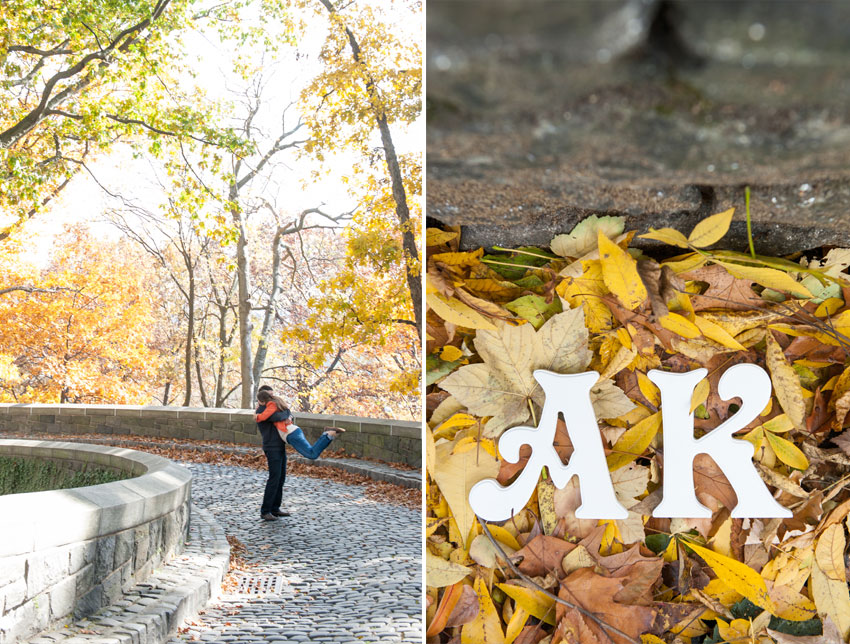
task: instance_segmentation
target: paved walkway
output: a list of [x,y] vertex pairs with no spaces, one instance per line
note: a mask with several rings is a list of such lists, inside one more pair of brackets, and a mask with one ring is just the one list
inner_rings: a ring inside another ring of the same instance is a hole
[[271,523],[259,520],[259,509],[266,472],[243,468],[191,463],[182,463],[194,473],[192,502],[212,513],[227,535],[235,537],[247,547],[242,558],[258,567],[246,575],[282,577],[279,590],[267,595],[227,594],[207,608],[204,614],[187,625],[189,630],[168,640],[172,644],[195,640],[213,643],[276,642],[338,644],[372,644],[422,641],[421,605],[420,512],[370,500],[357,487],[306,477],[288,477],[284,489],[284,505],[293,515]]

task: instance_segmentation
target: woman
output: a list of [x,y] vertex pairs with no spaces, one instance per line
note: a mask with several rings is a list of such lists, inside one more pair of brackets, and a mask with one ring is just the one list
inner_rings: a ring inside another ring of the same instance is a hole
[[337,427],[326,427],[323,433],[313,445],[306,438],[301,428],[293,424],[291,412],[282,400],[269,390],[260,390],[258,394],[258,402],[264,406],[263,411],[258,410],[256,417],[258,424],[262,422],[272,422],[276,429],[282,442],[290,445],[303,456],[309,459],[316,459],[321,453],[344,429]]

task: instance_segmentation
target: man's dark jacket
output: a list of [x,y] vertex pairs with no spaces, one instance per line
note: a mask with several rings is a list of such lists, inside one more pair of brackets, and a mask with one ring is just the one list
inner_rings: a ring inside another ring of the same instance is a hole
[[[285,445],[274,425],[275,422],[281,422],[290,418],[291,414],[289,410],[277,411],[264,421],[258,423],[258,427],[262,437],[262,446],[264,450],[283,450]],[[266,405],[260,405],[254,413],[259,414],[264,413]]]

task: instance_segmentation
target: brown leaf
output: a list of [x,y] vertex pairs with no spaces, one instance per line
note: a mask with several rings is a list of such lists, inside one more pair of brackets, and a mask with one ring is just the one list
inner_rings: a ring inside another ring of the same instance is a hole
[[749,310],[756,306],[763,306],[765,302],[752,288],[753,281],[736,278],[729,273],[721,265],[713,264],[680,274],[681,278],[690,281],[706,282],[709,286],[702,294],[690,296],[695,311],[721,308],[734,311]]
[[565,555],[576,547],[575,544],[550,536],[540,534],[531,540],[522,548],[512,555],[511,559],[518,562],[518,568],[525,574],[531,576],[543,576],[554,570],[561,571],[561,563]]
[[449,617],[446,623],[446,627],[456,627],[470,622],[477,616],[479,609],[479,603],[477,595],[471,586],[465,585],[464,584],[461,595]]
[[669,314],[667,302],[676,296],[677,291],[685,290],[685,282],[668,266],[662,266],[652,259],[644,259],[637,262],[638,273],[647,290],[653,315],[657,319]]
[[[618,578],[608,578],[597,574],[588,568],[583,568],[573,572],[563,581],[558,594],[560,598],[577,605],[593,614],[601,621],[620,630],[636,640],[651,628],[657,614],[656,610],[650,607],[628,605],[615,602],[614,598],[623,588],[623,580]],[[605,631],[595,622],[581,614],[580,619],[591,633],[602,642],[612,641],[616,644],[624,644],[629,641],[611,631]],[[567,609],[559,604],[557,609],[559,622],[567,614]],[[575,640],[581,642],[594,640]]]
[[694,478],[695,490],[697,494],[706,494],[714,498],[727,508],[732,509],[737,503],[737,496],[733,488],[726,478],[722,471],[707,454],[699,454],[694,460]]

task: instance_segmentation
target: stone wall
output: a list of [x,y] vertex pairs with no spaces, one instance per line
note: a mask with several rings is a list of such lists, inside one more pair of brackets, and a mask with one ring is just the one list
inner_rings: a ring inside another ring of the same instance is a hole
[[171,555],[182,551],[188,529],[191,475],[187,470],[157,456],[125,449],[73,443],[0,439],[0,455],[8,457],[45,458],[76,467],[79,462],[129,472],[134,478],[89,487],[0,496],[0,644],[20,641],[38,632],[90,614],[120,599],[124,589],[147,578],[160,563]]
[[[117,434],[131,434],[179,439],[214,440],[230,443],[260,444],[261,440],[251,411],[225,409],[134,406],[24,404],[0,404],[0,432],[25,433],[36,437],[39,433],[83,434],[88,433]],[[351,456],[373,458],[420,467],[421,463],[421,425],[417,422],[316,414],[297,414],[296,421],[310,441],[314,441],[326,426],[339,426],[347,430],[334,444],[334,448],[342,448]]]

